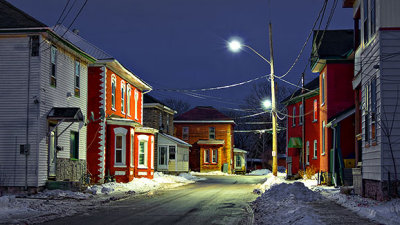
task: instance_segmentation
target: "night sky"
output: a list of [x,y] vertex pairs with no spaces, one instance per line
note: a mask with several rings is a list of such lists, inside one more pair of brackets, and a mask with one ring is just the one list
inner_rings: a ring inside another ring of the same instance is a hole
[[[124,65],[152,86],[154,90],[150,94],[161,100],[168,97],[179,98],[188,102],[193,106],[200,105],[212,105],[218,108],[225,107],[238,107],[244,97],[249,94],[255,82],[243,86],[216,91],[203,92],[200,94],[223,98],[223,103],[209,98],[196,98],[175,92],[160,91],[156,89],[195,89],[227,85],[252,79],[269,73],[269,65],[254,54],[248,51],[233,53],[226,48],[226,41],[235,36],[241,37],[245,43],[269,58],[268,35],[268,21],[272,20],[276,74],[280,75],[285,73],[293,62],[302,47],[323,4],[323,0],[113,0],[88,0],[87,4],[71,28],[79,29],[81,36],[111,54]],[[68,0],[8,0],[14,5],[49,26],[54,26]],[[352,9],[343,9],[340,0],[329,28],[330,29],[352,29]],[[311,47],[310,41],[300,60],[289,75],[284,78],[293,83],[297,84],[309,58]],[[86,0],[75,0],[74,6],[63,23],[67,28]],[[329,0],[327,11],[324,17],[323,28],[334,0]],[[305,81],[311,81],[317,75],[311,73],[308,67]],[[278,85],[288,85],[278,80]],[[74,1],[70,0],[70,6]]]

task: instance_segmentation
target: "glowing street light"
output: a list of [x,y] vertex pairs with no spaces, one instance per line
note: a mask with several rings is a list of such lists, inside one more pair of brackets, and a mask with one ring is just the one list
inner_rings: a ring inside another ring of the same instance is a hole
[[272,104],[271,100],[267,99],[266,99],[262,101],[262,108],[265,109],[271,109],[272,108]]
[[233,41],[228,42],[228,46],[231,51],[234,52],[239,52],[242,48],[242,43],[240,41],[236,40],[231,40]]

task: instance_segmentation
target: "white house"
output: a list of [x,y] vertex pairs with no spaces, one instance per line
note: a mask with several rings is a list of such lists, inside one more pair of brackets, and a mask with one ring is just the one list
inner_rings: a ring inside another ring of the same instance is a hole
[[94,58],[90,56],[65,39],[61,35],[57,35],[52,29],[16,8],[4,0],[0,0],[0,145],[0,187],[38,188],[44,186],[48,180],[60,180],[77,181],[81,179],[86,172],[86,130],[85,123],[87,103],[87,67],[89,63],[94,62]]
[[362,97],[360,102],[356,97],[356,132],[355,136],[358,142],[356,146],[356,153],[359,169],[354,169],[353,174],[360,177],[360,181],[354,180],[355,192],[368,197],[383,200],[394,193],[394,180],[400,176],[400,127],[400,13],[400,0],[343,0],[343,8],[353,8],[353,14],[355,34],[355,68],[353,85],[356,95]]

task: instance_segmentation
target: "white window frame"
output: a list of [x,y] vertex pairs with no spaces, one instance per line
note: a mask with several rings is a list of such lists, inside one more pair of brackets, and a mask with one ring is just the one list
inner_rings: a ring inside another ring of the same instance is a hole
[[317,159],[318,153],[317,152],[318,148],[318,144],[317,140],[314,140],[314,144],[313,155],[313,159]]
[[137,90],[135,88],[134,93],[134,99],[135,103],[134,101],[135,107],[135,119],[138,120],[138,104],[139,94]]
[[319,121],[318,120],[318,102],[316,98],[313,103],[313,122]]
[[[210,150],[212,149],[204,149],[204,161],[203,159],[204,163],[210,164],[208,163],[211,163],[212,160],[211,159]],[[206,161],[207,157],[206,158],[207,154],[209,157],[208,156],[209,161]]]
[[130,84],[127,84],[127,96],[126,101],[127,105],[126,110],[128,116],[131,116],[131,88]]
[[[114,166],[117,167],[126,167],[126,139],[127,129],[120,127],[118,128],[114,128],[114,136],[115,134],[114,141]],[[117,136],[121,136],[122,137],[122,141],[121,158],[122,156],[121,162],[116,162],[116,157],[117,149],[116,144]]]
[[325,155],[326,151],[325,153],[325,135],[326,137],[325,128],[325,121],[323,121],[322,126],[322,136],[321,134],[322,138],[322,144],[321,155]]
[[111,78],[111,106],[112,110],[116,111],[115,104],[116,106],[116,91],[117,87],[116,84],[117,84],[116,80],[116,76],[113,74]]
[[135,130],[131,129],[130,144],[130,166],[133,167],[134,167],[134,145],[135,147],[134,143],[135,145],[134,135],[134,131]]
[[154,169],[154,136],[151,136],[151,150],[150,154],[151,160],[151,169]]
[[294,106],[292,110],[292,127],[295,127],[296,125],[296,120],[295,122],[296,114],[296,107]]
[[121,81],[121,113],[124,114],[125,114],[125,89],[126,91],[125,82],[123,81]]
[[[77,60],[75,60],[74,65],[74,86],[76,89],[80,89],[80,79],[81,65],[79,61]],[[78,81],[78,82],[75,81],[79,80]]]
[[[145,135],[139,135],[138,138],[138,145],[139,143],[138,150],[138,168],[143,169],[147,169],[148,167],[148,146],[149,136]],[[140,148],[141,143],[144,143],[144,164],[141,164],[140,161],[140,154],[141,146]]]
[[306,165],[309,165],[309,158],[310,154],[309,149],[310,151],[310,144],[308,140],[306,143],[306,158],[305,162],[306,160]]
[[304,116],[303,109],[303,104],[300,104],[299,109],[299,125],[303,125],[303,118],[304,120],[303,114]]
[[189,140],[189,127],[182,127],[182,140]]

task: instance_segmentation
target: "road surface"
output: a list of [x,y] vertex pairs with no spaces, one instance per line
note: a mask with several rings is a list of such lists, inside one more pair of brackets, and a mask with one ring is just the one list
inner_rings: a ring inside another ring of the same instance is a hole
[[255,176],[206,176],[206,180],[183,186],[170,190],[159,191],[151,195],[140,196],[114,202],[108,205],[81,215],[77,215],[50,221],[44,224],[66,225],[79,224],[91,225],[108,224],[137,224],[141,225],[154,224],[160,225],[169,224],[216,224],[241,224],[248,214],[246,210],[247,203],[255,200],[259,196],[252,193],[253,189],[263,182],[267,178]]

